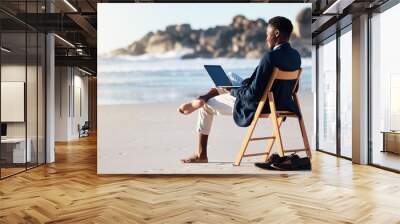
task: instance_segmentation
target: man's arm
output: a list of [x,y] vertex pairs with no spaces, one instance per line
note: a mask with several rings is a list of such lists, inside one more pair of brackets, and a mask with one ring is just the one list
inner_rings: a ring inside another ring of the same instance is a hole
[[253,80],[255,75],[256,75],[256,70],[257,72],[258,64],[257,66],[254,70],[252,74],[251,73],[250,77],[247,78],[242,81],[241,84],[242,85],[246,86],[250,84],[249,83]]
[[243,100],[260,99],[265,90],[266,87],[272,72],[272,65],[270,59],[270,55],[266,54],[260,62],[260,63],[256,69],[256,75],[254,81],[253,79],[249,86],[243,86],[239,88],[232,89],[231,91],[231,95],[235,97],[243,99]]

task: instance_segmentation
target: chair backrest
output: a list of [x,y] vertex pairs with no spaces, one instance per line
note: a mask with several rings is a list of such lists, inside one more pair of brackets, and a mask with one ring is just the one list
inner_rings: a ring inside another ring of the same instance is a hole
[[301,73],[302,69],[301,68],[297,70],[293,71],[283,71],[277,68],[275,68],[274,67],[273,72],[266,89],[267,91],[271,91],[272,88],[275,81],[276,80],[297,81],[296,82],[294,88],[295,90],[297,87],[299,78],[300,78]]
[[89,129],[90,127],[90,125],[89,121],[85,121],[84,126],[83,124],[82,129]]
[[297,92],[299,83],[299,79],[302,71],[302,68],[299,69],[294,71],[283,71],[278,68],[274,67],[272,75],[267,85],[267,87],[265,91],[261,100],[264,101],[266,101],[268,95],[269,94],[267,93],[272,91],[272,88],[275,82],[275,80],[294,81],[295,81],[295,83],[293,87],[292,94],[298,93]]

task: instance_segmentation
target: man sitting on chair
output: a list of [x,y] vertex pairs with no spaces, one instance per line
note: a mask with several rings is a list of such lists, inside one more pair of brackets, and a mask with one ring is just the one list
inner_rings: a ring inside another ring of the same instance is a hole
[[[241,127],[245,127],[249,126],[253,118],[259,102],[266,88],[268,82],[272,74],[274,67],[287,71],[292,71],[300,69],[301,65],[301,58],[298,52],[290,46],[289,41],[293,28],[292,24],[288,18],[278,16],[269,20],[266,33],[266,41],[270,51],[264,54],[259,63],[250,77],[244,80],[232,73],[228,74],[235,86],[239,81],[240,88],[213,88],[207,93],[186,104],[182,104],[177,110],[183,114],[189,114],[200,108],[197,126],[197,130],[199,134],[198,147],[197,152],[193,155],[187,158],[180,160],[185,163],[208,163],[207,148],[208,137],[211,128],[214,115],[232,115],[236,124]],[[300,112],[292,97],[292,93],[295,81],[277,81],[273,87],[276,104],[278,110],[288,110],[296,113]],[[267,103],[264,107],[263,112],[269,113],[269,106]]]

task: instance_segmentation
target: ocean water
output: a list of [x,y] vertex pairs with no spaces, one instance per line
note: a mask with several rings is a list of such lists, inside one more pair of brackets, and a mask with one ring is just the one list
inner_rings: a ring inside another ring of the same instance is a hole
[[[205,64],[220,64],[226,72],[233,72],[245,78],[250,76],[260,60],[256,59],[232,59],[228,58],[206,59],[189,59],[181,60],[179,54],[171,53],[169,54],[157,55],[129,56],[98,59],[98,104],[103,105],[128,104],[154,103],[159,102],[185,101],[204,93],[214,85],[203,66]],[[303,57],[302,62],[303,71],[300,83],[300,91],[311,91],[311,59]]]

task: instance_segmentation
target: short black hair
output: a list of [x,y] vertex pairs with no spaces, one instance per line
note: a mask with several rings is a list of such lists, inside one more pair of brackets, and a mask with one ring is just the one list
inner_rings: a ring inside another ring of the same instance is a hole
[[290,20],[284,17],[280,16],[277,16],[272,18],[268,21],[268,25],[270,25],[275,28],[279,30],[279,32],[285,36],[285,37],[289,38],[293,30],[293,26]]

